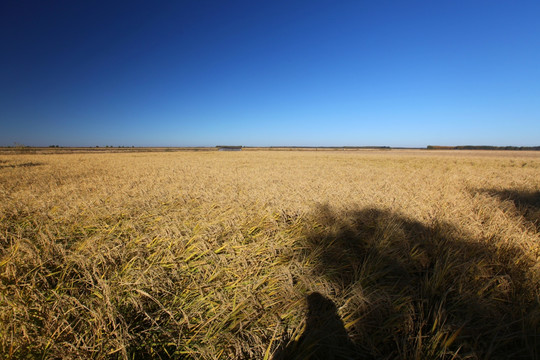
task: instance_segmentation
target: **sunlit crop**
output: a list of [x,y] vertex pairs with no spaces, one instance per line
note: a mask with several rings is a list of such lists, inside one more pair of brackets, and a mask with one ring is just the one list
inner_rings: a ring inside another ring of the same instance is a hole
[[538,358],[540,354],[540,152],[368,151],[342,151],[146,152],[0,155],[0,352],[3,358],[67,358],[122,359],[155,358],[238,359],[273,359],[340,357],[436,359]]

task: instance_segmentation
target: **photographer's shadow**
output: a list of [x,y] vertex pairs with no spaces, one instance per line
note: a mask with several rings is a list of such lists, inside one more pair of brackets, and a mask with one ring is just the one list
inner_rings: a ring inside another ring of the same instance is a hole
[[307,296],[307,316],[305,330],[296,342],[290,339],[277,350],[274,356],[273,360],[314,359],[354,359],[356,352],[354,344],[349,337],[342,321],[337,312],[336,305],[329,299],[317,292],[314,292]]
[[299,254],[302,263],[310,264],[313,277],[330,286],[347,306],[347,329],[339,317],[335,303],[317,292],[307,296],[307,317],[305,329],[301,336],[292,338],[286,334],[273,360],[292,359],[424,358],[429,359],[462,358],[538,358],[538,326],[539,320],[536,272],[536,260],[516,245],[497,238],[475,237],[449,223],[438,221],[427,224],[386,209],[368,208],[346,211],[337,211],[327,206],[322,206],[316,210],[315,220],[307,225]]

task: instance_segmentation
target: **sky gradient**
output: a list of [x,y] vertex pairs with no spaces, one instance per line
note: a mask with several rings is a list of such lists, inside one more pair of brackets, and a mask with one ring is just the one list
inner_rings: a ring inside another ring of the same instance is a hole
[[0,146],[19,144],[38,146],[57,144],[61,146],[214,146],[222,143],[249,146],[360,146],[493,145],[540,146],[540,1],[208,1],[202,0],[154,2],[44,1],[7,0],[0,4]]

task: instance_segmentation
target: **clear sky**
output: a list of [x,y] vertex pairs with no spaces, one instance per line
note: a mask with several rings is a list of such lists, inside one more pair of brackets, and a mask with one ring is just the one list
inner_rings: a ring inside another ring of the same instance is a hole
[[63,146],[213,146],[220,144],[255,146],[282,145],[384,145],[389,146],[464,145],[540,145],[540,1],[411,0],[403,1],[205,1],[56,1],[2,0],[0,10],[0,145],[20,144],[42,146],[57,144]]

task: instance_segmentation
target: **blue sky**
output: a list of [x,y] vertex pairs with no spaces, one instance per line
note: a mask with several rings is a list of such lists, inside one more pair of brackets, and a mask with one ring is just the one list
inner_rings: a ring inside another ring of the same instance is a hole
[[219,144],[238,144],[248,146],[291,145],[355,145],[408,146],[481,144],[527,146],[540,144],[540,1],[209,1],[202,0],[153,2],[129,1],[42,1],[6,0],[0,6],[0,145],[23,144],[41,146],[56,144],[63,146],[213,146]]

